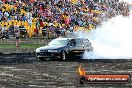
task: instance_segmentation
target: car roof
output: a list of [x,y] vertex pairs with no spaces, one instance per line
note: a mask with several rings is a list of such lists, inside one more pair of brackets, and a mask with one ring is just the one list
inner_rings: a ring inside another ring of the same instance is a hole
[[63,40],[74,39],[88,39],[86,38],[71,38],[62,37],[58,38],[55,39],[59,40]]
[[58,40],[65,40],[72,39],[74,38],[55,38]]

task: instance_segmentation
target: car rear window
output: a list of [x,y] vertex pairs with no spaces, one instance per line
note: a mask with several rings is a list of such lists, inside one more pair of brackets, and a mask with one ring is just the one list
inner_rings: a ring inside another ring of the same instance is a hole
[[83,42],[85,46],[89,46],[90,44],[90,43],[88,39],[84,39]]

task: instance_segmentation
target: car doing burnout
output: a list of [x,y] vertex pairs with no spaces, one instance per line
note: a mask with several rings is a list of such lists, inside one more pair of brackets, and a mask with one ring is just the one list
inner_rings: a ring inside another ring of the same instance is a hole
[[92,45],[91,44],[88,39],[82,38],[58,38],[54,39],[47,45],[43,47],[37,48],[36,51],[36,57],[40,59],[41,60],[45,58],[45,59],[48,58],[56,57],[60,59],[61,60],[65,60],[72,56],[80,55],[80,56],[86,51],[92,51],[93,49]]

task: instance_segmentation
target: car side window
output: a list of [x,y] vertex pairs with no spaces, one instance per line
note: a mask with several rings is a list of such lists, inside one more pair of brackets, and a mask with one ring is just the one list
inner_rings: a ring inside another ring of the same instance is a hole
[[79,46],[84,46],[83,42],[81,41],[83,40],[77,39],[76,40],[76,45]]
[[69,43],[70,46],[76,46],[76,42],[73,38]]

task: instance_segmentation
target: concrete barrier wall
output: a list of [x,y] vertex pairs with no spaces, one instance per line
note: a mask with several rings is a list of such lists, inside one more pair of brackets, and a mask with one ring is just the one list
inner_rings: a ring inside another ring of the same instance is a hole
[[[52,39],[21,39],[20,38],[19,43],[28,44],[45,44],[49,43]],[[15,40],[9,39],[0,39],[0,44],[15,44]]]
[[3,48],[5,49],[0,49],[0,53],[2,54],[6,54],[17,53],[35,53],[36,48],[9,48],[11,49],[7,48],[9,49]]
[[[0,48],[0,54],[5,54],[18,53],[35,53],[36,48],[25,48],[17,47],[19,48],[15,47],[17,48]],[[20,43],[27,44],[36,44],[45,45],[49,43],[52,39],[37,39],[39,40],[35,39],[26,39],[28,40],[24,40],[20,41]],[[7,39],[3,39],[5,40],[1,39],[0,40],[0,44],[15,44],[15,40]]]
[[[18,53],[34,53],[36,49],[37,48],[25,48],[17,47],[19,48],[15,47],[17,48],[0,48],[0,54],[5,54]],[[40,40],[32,39],[26,39],[28,40],[24,40],[20,41],[20,45],[21,43],[24,44],[36,44],[45,45],[49,43],[52,39],[38,39]],[[9,40],[5,39],[4,40],[0,40],[0,44],[15,44],[15,41],[14,40],[10,40],[9,38]]]

